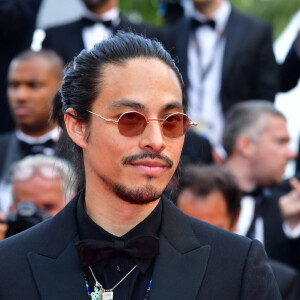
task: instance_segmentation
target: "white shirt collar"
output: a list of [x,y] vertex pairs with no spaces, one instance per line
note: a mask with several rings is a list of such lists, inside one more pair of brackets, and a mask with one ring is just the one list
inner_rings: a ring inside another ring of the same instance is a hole
[[[231,4],[227,1],[224,1],[218,9],[213,13],[212,18],[216,23],[216,29],[221,32],[222,32],[225,30],[227,22],[229,18],[230,14],[232,10]],[[194,18],[198,19],[200,21],[204,21],[208,18],[205,15],[196,10],[194,16]]]
[[33,137],[26,134],[19,130],[16,131],[16,135],[18,140],[31,144],[43,143],[49,140],[58,141],[60,135],[61,129],[57,126],[49,132],[39,137]]

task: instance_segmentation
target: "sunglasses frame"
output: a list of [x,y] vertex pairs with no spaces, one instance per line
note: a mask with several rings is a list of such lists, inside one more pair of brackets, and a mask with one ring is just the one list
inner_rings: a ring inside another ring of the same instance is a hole
[[[99,117],[109,123],[114,123],[112,124],[118,125],[120,120],[125,114],[132,113],[136,113],[144,117],[145,120],[147,125],[148,125],[150,121],[157,121],[161,122],[161,125],[163,129],[163,124],[166,119],[174,115],[176,115],[178,114],[186,116],[189,121],[189,127],[193,126],[197,126],[198,124],[190,119],[186,114],[180,112],[176,112],[169,115],[162,119],[147,119],[144,114],[141,113],[136,111],[128,111],[121,114],[117,121],[110,119],[108,119],[96,113],[89,110],[86,111],[98,117]],[[175,138],[178,138],[184,135],[186,132],[185,133],[177,137],[173,137]],[[135,136],[139,136],[143,131],[139,134]],[[122,135],[121,132],[120,134]]]

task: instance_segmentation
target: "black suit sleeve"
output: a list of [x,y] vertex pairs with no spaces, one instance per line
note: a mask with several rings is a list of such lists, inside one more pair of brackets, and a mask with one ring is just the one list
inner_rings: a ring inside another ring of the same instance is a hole
[[271,267],[268,262],[266,254],[261,243],[256,240],[253,240],[249,249],[248,258],[244,267],[244,271],[241,286],[241,295],[240,299],[247,300],[253,299],[254,300],[261,299],[270,300],[274,300],[281,299],[279,290],[273,273]]
[[272,42],[272,35],[270,26],[267,24],[264,28],[264,32],[261,36],[261,41],[257,45],[259,48],[259,52],[257,58],[257,69],[255,78],[253,86],[253,99],[264,99],[274,101],[275,97],[279,87],[279,68],[276,62],[273,50]]
[[296,86],[300,77],[300,58],[296,51],[295,47],[296,40],[292,45],[288,53],[284,62],[281,67],[281,72],[280,76],[281,76],[280,80],[281,84],[280,89],[281,92],[284,92],[288,91]]

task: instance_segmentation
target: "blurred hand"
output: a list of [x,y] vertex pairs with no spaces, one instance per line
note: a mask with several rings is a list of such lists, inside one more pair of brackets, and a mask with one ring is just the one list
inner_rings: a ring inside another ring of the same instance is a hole
[[279,205],[283,217],[286,222],[291,229],[295,228],[300,222],[300,182],[297,178],[293,178],[289,181],[292,188],[292,190],[284,196],[280,197],[279,201]]
[[[5,237],[6,232],[8,228],[7,224],[1,223],[0,224],[0,240],[3,240]],[[1,211],[0,213],[0,221],[4,221],[6,219],[4,214]]]

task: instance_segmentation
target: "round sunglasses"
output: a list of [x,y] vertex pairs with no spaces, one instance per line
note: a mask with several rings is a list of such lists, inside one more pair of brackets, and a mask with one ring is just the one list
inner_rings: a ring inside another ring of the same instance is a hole
[[195,126],[198,124],[190,120],[186,114],[177,112],[169,115],[162,119],[148,119],[141,113],[134,111],[125,112],[116,120],[108,119],[98,114],[88,110],[86,111],[101,118],[107,122],[118,125],[118,129],[121,135],[128,137],[134,137],[142,134],[146,127],[150,121],[158,121],[161,123],[163,135],[170,138],[177,138],[183,136],[187,131],[190,126]]

